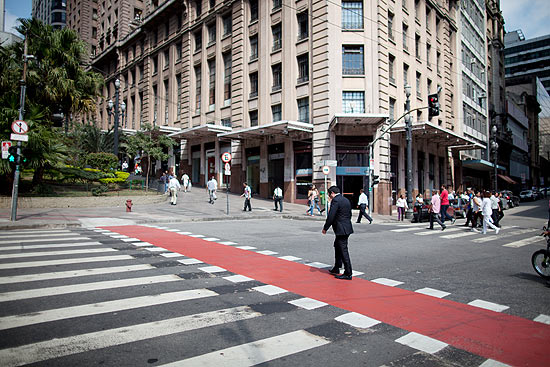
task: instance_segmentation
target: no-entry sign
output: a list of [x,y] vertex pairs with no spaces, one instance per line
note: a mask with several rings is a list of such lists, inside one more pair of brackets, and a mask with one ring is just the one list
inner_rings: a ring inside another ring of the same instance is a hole
[[228,152],[224,152],[221,157],[222,161],[225,163],[227,163],[231,161],[231,157],[232,158],[230,153]]

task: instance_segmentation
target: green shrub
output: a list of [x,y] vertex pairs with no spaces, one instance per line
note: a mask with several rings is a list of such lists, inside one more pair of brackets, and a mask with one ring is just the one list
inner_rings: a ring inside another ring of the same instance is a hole
[[56,194],[55,190],[50,186],[42,183],[36,185],[32,191],[32,193],[41,196],[52,196]]
[[121,178],[122,179],[127,180],[130,175],[130,173],[121,171],[116,171],[115,174],[117,178]]
[[116,177],[118,178],[103,178],[99,179],[100,182],[105,184],[118,183],[122,183],[126,181],[126,179],[120,178]]
[[92,190],[91,191],[93,196],[100,196],[109,190],[107,185],[100,185],[102,186],[92,188]]
[[102,171],[108,171],[116,169],[118,163],[118,159],[114,154],[110,153],[101,152],[99,153],[89,153],[86,158],[86,163],[93,168],[98,169]]

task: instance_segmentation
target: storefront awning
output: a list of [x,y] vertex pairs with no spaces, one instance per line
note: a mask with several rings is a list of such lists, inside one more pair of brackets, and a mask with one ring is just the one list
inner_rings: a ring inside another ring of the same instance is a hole
[[361,126],[369,125],[377,127],[379,125],[385,122],[390,116],[386,114],[368,114],[346,113],[341,114],[335,114],[330,123],[330,130],[335,129],[338,125],[357,126]]
[[[413,138],[427,138],[429,143],[437,144],[444,147],[456,150],[461,150],[484,149],[484,146],[466,137],[461,136],[454,132],[443,128],[428,122],[423,122],[419,123],[413,123],[412,128]],[[406,129],[404,124],[400,124],[391,129],[391,133],[405,133]]]
[[173,133],[169,135],[170,137],[177,138],[185,139],[196,138],[210,137],[214,138],[220,133],[224,133],[231,132],[232,128],[220,125],[206,124],[181,130]]
[[[494,169],[494,164],[491,162],[481,159],[477,160],[470,159],[462,161],[462,166],[465,168],[469,168],[480,171],[490,171]],[[501,170],[505,170],[505,167],[498,165],[497,164],[497,169]]]
[[311,134],[313,133],[313,124],[301,122],[284,120],[282,121],[278,121],[262,125],[222,133],[218,134],[218,137],[238,139],[257,138],[264,136],[277,135],[288,135],[291,131],[305,132]]
[[508,176],[499,174],[498,174],[498,177],[505,181],[505,182],[516,185],[518,183]]

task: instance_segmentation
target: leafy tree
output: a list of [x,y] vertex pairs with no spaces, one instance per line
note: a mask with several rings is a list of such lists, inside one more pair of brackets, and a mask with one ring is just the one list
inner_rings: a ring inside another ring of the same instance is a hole
[[86,163],[93,168],[96,168],[103,171],[110,171],[116,169],[118,163],[118,159],[113,153],[107,153],[102,152],[98,153],[91,153],[87,155],[86,159]]
[[170,156],[163,151],[177,144],[173,139],[160,132],[160,129],[147,124],[142,125],[143,130],[139,131],[134,135],[127,137],[126,141],[121,144],[121,148],[131,155],[135,156],[141,154],[142,157],[147,156],[149,160],[146,172],[146,190],[148,190],[148,185],[151,163],[151,158],[158,160],[167,160]]
[[106,132],[101,131],[100,128],[92,124],[82,124],[78,123],[73,125],[66,135],[65,142],[69,149],[68,164],[76,166],[83,167],[87,164],[86,160],[89,153],[109,153],[113,151],[114,135],[114,131],[111,129]]

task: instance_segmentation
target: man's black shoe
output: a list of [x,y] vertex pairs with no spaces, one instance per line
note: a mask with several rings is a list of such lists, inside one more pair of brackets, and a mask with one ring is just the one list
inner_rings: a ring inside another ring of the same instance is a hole
[[335,276],[336,279],[347,280],[351,280],[353,276],[349,275],[341,274],[343,275],[339,275]]
[[356,221],[357,224],[358,222],[358,224],[362,222]]
[[340,270],[336,268],[333,268],[329,270],[329,273],[332,274],[336,275],[340,274]]
[[431,227],[429,227],[425,229],[432,230],[435,228]]
[[443,226],[441,230],[442,231],[444,231],[446,228],[446,226]]

